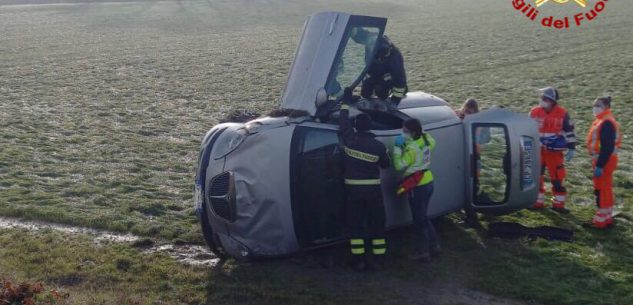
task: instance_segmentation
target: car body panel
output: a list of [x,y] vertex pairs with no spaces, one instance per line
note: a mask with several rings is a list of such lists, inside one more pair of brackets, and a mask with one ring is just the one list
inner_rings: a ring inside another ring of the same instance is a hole
[[272,256],[281,255],[298,250],[298,246],[295,238],[289,199],[288,166],[289,147],[294,125],[284,125],[250,135],[240,144],[238,148],[212,166],[207,169],[207,183],[219,173],[228,172],[234,174],[236,220],[229,222],[216,215],[210,214],[210,221],[215,231],[219,233],[223,243],[227,242],[234,243],[234,247],[226,247],[227,252],[233,255],[246,256],[252,252],[262,256]]

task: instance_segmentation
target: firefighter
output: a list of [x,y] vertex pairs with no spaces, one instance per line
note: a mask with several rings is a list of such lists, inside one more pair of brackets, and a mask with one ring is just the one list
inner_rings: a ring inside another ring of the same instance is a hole
[[540,191],[536,202],[533,206],[533,209],[540,209],[545,208],[545,184],[544,178],[545,170],[548,171],[552,185],[553,201],[552,210],[565,214],[570,212],[565,208],[565,204],[567,197],[567,191],[563,184],[566,174],[564,162],[569,161],[575,156],[576,137],[574,131],[574,126],[566,110],[558,104],[560,97],[558,91],[552,87],[548,87],[540,90],[542,94],[540,104],[531,110],[530,116],[538,122],[541,146],[541,168]]
[[612,178],[618,162],[618,150],[620,149],[623,136],[611,110],[611,97],[602,97],[595,100],[593,107],[593,112],[595,119],[591,126],[586,140],[588,152],[592,159],[594,191],[597,205],[597,209],[592,222],[595,228],[603,229],[609,227],[613,224],[612,214],[613,210],[614,198],[612,187]]
[[[385,213],[380,182],[380,168],[386,168],[391,165],[386,146],[374,138],[375,137],[370,131],[371,119],[368,114],[362,113],[356,116],[354,125],[355,131],[351,124],[349,117],[349,104],[352,98],[352,89],[345,88],[340,113],[340,135],[344,148],[344,173],[347,198],[347,220],[350,231],[350,243],[352,258],[352,267],[357,271],[364,271],[368,263],[380,269],[384,264],[386,251],[385,228]],[[365,256],[367,248],[371,249],[372,256]],[[367,222],[367,231],[364,227]]]
[[389,39],[385,34],[382,39],[378,42],[375,59],[371,64],[368,70],[367,75],[362,83],[361,94],[362,98],[368,98],[374,95],[381,99],[385,100],[389,97],[393,105],[397,106],[405,95],[407,91],[407,83],[403,57],[400,51]]
[[420,249],[409,256],[409,258],[426,262],[430,262],[432,256],[437,255],[440,249],[438,236],[434,227],[428,215],[429,202],[434,190],[433,176],[430,170],[431,160],[431,150],[435,149],[436,141],[430,134],[424,132],[420,121],[412,118],[405,121],[403,125],[403,134],[396,138],[393,155],[394,166],[395,170],[404,171],[404,178],[397,192],[399,194],[406,193],[409,197],[410,207],[414,225],[419,232],[422,238],[422,244]]

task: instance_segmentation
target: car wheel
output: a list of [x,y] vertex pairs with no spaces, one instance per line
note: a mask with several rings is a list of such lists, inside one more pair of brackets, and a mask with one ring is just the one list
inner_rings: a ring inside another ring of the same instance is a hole
[[202,207],[201,220],[202,232],[205,240],[210,249],[218,258],[223,259],[228,258],[228,255],[222,246],[221,242],[218,235],[214,232],[208,220],[208,213],[207,209],[206,204],[203,203]]

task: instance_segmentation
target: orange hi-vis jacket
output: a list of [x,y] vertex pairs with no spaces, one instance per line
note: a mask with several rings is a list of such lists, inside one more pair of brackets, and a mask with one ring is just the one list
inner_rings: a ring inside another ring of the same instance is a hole
[[533,108],[530,113],[530,116],[538,122],[541,143],[543,144],[543,147],[549,150],[557,150],[574,149],[577,141],[574,131],[574,126],[571,121],[567,111],[562,107],[556,104],[549,113],[542,107],[538,106]]
[[601,148],[601,142],[600,138],[601,130],[604,124],[604,122],[608,121],[612,123],[614,127],[616,132],[615,141],[615,146],[614,150],[612,154],[617,156],[618,151],[621,146],[623,135],[621,132],[619,124],[616,121],[610,109],[607,109],[598,115],[592,124],[586,139],[587,147],[589,153],[595,161],[597,160],[600,154]]

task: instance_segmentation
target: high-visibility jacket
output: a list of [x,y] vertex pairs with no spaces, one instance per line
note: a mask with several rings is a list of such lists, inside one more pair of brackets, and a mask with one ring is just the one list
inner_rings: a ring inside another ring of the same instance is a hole
[[349,106],[343,105],[340,112],[340,128],[339,133],[344,146],[344,173],[346,185],[380,185],[380,168],[386,168],[390,166],[390,160],[386,146],[375,138],[373,134],[369,132],[355,132],[351,124],[349,117]]
[[[426,133],[417,140],[408,140],[403,150],[401,147],[395,147],[393,155],[395,170],[404,171],[404,175],[407,176],[419,171],[424,171],[424,175],[418,185],[425,185],[433,181],[433,176],[430,169],[431,161],[431,151],[436,147],[436,141],[430,134]],[[428,146],[425,142],[424,136],[428,142]]]
[[[588,152],[593,159],[597,161],[597,166],[603,168],[611,155],[617,155],[621,146],[623,135],[618,124],[615,119],[610,109],[607,109],[597,116],[591,126],[586,140]],[[605,130],[612,131],[605,133]],[[608,142],[609,143],[603,143],[603,141]]]
[[539,126],[540,140],[543,145],[543,147],[549,150],[556,150],[575,149],[577,141],[574,131],[574,126],[570,119],[568,112],[562,107],[556,104],[548,113],[543,107],[538,106],[533,108],[530,113],[530,117],[536,120]]

